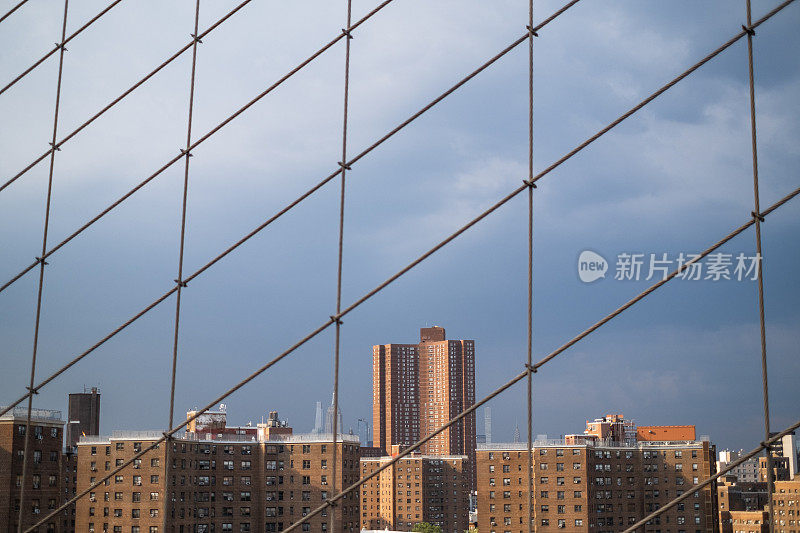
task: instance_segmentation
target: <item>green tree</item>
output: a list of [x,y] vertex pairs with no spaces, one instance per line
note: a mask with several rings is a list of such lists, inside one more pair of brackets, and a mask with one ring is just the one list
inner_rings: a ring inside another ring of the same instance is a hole
[[418,533],[442,533],[441,526],[431,524],[427,522],[419,522],[414,525],[412,531]]

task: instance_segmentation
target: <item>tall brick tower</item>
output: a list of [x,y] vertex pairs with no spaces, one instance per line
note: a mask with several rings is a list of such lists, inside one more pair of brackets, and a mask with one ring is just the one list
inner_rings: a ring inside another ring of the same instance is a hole
[[[432,327],[420,329],[420,342],[416,344],[389,344],[373,346],[373,422],[375,445],[389,451],[392,445],[409,445],[427,436],[472,405],[475,400],[475,353],[473,340],[447,340],[444,328]],[[468,455],[470,462],[470,487],[474,487],[476,427],[475,416],[473,412],[457,424],[444,431],[425,444],[420,451],[425,454],[448,455]]]

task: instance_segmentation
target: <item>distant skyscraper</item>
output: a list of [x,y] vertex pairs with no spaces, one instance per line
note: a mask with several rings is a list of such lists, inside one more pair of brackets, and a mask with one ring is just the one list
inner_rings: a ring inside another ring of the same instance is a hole
[[322,433],[323,427],[323,419],[322,406],[320,401],[317,401],[316,404],[315,419],[315,423],[314,428],[312,432],[316,434]]
[[491,444],[492,440],[491,413],[491,409],[488,405],[484,410],[484,423],[485,441],[487,444]]
[[[374,445],[388,452],[392,445],[409,445],[429,435],[474,404],[475,393],[474,340],[446,340],[444,327],[420,328],[420,344],[390,344],[373,346],[373,431]],[[467,455],[471,463],[470,487],[474,487],[474,465],[476,433],[475,413],[471,413],[459,422],[425,443],[419,450],[422,454]]]
[[515,443],[519,443],[520,441],[520,432],[518,422],[515,422],[514,438],[513,442]]
[[85,388],[83,393],[75,393],[69,394],[68,407],[68,418],[66,426],[66,446],[70,450],[77,445],[79,438],[83,435],[99,435],[100,403],[100,394],[97,387],[92,387],[88,393]]
[[[332,395],[332,401],[326,412],[325,419],[324,432],[330,434],[334,432],[333,428],[334,414],[334,398]],[[338,412],[337,433],[343,433],[344,431],[342,420],[341,408]]]

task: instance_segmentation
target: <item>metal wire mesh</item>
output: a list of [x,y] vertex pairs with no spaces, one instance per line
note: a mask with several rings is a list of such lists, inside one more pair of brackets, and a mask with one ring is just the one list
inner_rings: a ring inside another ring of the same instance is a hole
[[[747,23],[741,31],[539,173],[533,174],[534,69],[533,68],[534,39],[538,32],[580,0],[572,0],[536,26],[533,25],[533,2],[530,0],[527,32],[351,159],[347,160],[350,48],[354,31],[393,0],[386,0],[353,24],[351,0],[346,0],[346,26],[339,35],[211,130],[192,142],[192,113],[193,113],[197,43],[251,0],[245,0],[202,33],[198,33],[200,1],[196,0],[193,40],[78,128],[59,141],[57,139],[62,67],[65,45],[122,0],[116,0],[69,37],[66,34],[68,0],[64,4],[61,43],[1,90],[0,95],[58,50],[60,53],[51,148],[22,171],[1,185],[0,192],[42,160],[50,157],[42,256],[0,288],[0,292],[38,265],[40,269],[30,383],[25,394],[0,412],[0,416],[26,400],[28,401],[26,426],[30,426],[33,396],[104,343],[174,294],[176,294],[169,422],[163,436],[24,531],[33,531],[139,458],[171,438],[199,416],[240,389],[332,325],[336,330],[333,350],[333,491],[335,495],[284,531],[289,531],[334,505],[347,495],[523,379],[527,382],[528,491],[532,489],[533,374],[544,365],[646,297],[694,264],[754,225],[758,258],[762,258],[761,223],[770,214],[800,194],[799,187],[762,211],[760,210],[752,43],[756,28],[777,14],[794,0],[787,0],[754,22],[751,19],[750,0],[746,0]],[[533,359],[533,191],[535,183],[745,36],[748,46],[754,209],[750,219],[687,262],[534,364]],[[527,357],[523,371],[367,476],[337,492],[336,443],[338,439],[339,356],[342,318],[363,304],[525,190],[528,191]],[[528,174],[523,183],[456,231],[347,307],[342,307],[346,170],[526,40],[529,44]],[[338,211],[337,295],[335,313],[288,349],[243,379],[180,424],[173,425],[182,288],[339,175],[341,178]],[[344,38],[345,45],[342,157],[336,170],[228,248],[184,279],[183,263],[191,151],[241,114],[254,104]],[[46,259],[177,161],[184,159],[178,274],[176,285],[88,349],[37,384],[35,381],[36,358]],[[149,79],[170,62],[192,48],[186,148],[157,171],[50,250],[46,248],[55,154],[63,144]],[[765,320],[762,269],[758,271],[758,309],[760,319],[765,438],[759,446],[695,488],[697,490],[712,483],[719,477],[764,450],[767,455],[771,521],[774,520],[769,445],[800,426],[799,422],[770,438]],[[691,491],[675,499],[633,525],[625,531],[633,531],[691,495]],[[22,532],[30,427],[26,433],[19,529]],[[528,530],[533,530],[533,502],[528,498]],[[25,3],[23,0],[0,18],[0,23]],[[330,532],[335,533],[335,513],[331,513]]]

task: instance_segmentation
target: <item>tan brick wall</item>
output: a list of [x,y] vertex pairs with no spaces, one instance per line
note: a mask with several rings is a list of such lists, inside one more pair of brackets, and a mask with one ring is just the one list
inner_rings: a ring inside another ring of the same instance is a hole
[[[384,470],[361,487],[361,529],[389,529],[399,531],[411,531],[414,525],[420,522],[427,522],[440,526],[445,533],[461,533],[468,528],[468,463],[465,457],[414,455],[404,458]],[[390,457],[361,459],[361,476],[365,477],[390,461]]]
[[[80,499],[77,508],[77,531],[87,532],[91,522],[96,533],[104,531],[130,533],[132,527],[139,526],[139,533],[150,533],[153,526],[161,533],[165,517],[168,533],[221,532],[261,532],[280,531],[321,505],[324,500],[358,479],[358,443],[338,443],[336,481],[333,474],[333,444],[321,442],[239,442],[176,440],[171,445],[165,475],[165,445],[145,454],[136,469],[132,464],[119,473],[119,480],[114,478],[94,491],[94,501],[88,497]],[[125,461],[153,441],[113,440],[108,444],[81,444],[78,448],[78,491],[90,486],[92,476],[99,479],[120,460]],[[331,517],[336,521],[337,532],[353,533],[358,530],[359,509],[357,494],[341,499],[332,516],[330,510],[311,519],[298,530],[320,532],[328,530]],[[141,476],[141,485],[134,485],[132,476]]]
[[[30,457],[25,489],[26,493],[23,511],[23,525],[28,526],[39,521],[62,503],[61,485],[62,481],[61,460],[63,437],[63,422],[36,420],[31,421]],[[17,478],[21,480],[25,442],[25,436],[20,429],[25,427],[25,419],[17,419],[0,420],[0,531],[16,532],[19,514],[20,486],[17,485]],[[62,521],[55,517],[40,529],[45,533],[49,529],[56,532],[62,532]]]
[[[676,446],[631,448],[571,446],[536,447],[533,454],[533,512],[536,531],[554,531],[560,529],[579,532],[619,532],[677,496],[679,491],[691,491],[693,486],[711,475],[713,452],[705,442],[682,448]],[[518,446],[505,449],[477,451],[478,485],[478,523],[481,533],[502,532],[525,533],[528,514],[526,484],[527,452]],[[716,489],[706,488],[676,508],[665,512],[658,520],[644,527],[644,532],[673,531],[713,533],[716,526]]]

